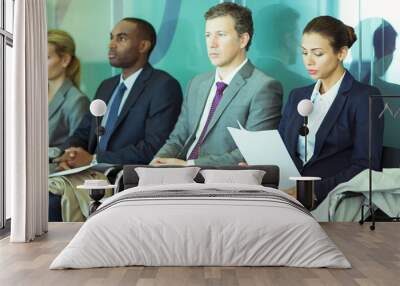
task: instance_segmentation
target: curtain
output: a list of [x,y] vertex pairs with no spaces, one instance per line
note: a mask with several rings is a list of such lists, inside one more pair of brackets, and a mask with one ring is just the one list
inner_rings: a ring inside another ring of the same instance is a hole
[[14,42],[13,55],[15,64],[12,79],[13,93],[6,98],[6,185],[11,191],[11,231],[10,242],[28,242],[48,231],[48,189],[47,185],[48,167],[47,148],[48,144],[47,85],[47,30],[45,0],[19,0],[15,2]]

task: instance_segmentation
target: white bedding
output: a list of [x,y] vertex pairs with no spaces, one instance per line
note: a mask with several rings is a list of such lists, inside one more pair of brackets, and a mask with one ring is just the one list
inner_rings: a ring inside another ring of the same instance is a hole
[[[107,199],[93,216],[88,219],[68,245],[51,264],[50,269],[106,267],[134,265],[159,266],[217,265],[222,266],[281,266],[351,268],[350,264],[322,229],[315,219],[292,198],[279,190],[254,185],[208,184],[180,184],[175,185],[136,187],[117,194]],[[162,195],[174,190],[181,190],[171,197],[145,198],[140,195],[154,194],[158,190]],[[243,194],[240,190],[263,191],[254,195],[250,192]],[[190,196],[190,193],[202,194],[209,193],[215,195]],[[225,192],[227,196],[218,196]]]

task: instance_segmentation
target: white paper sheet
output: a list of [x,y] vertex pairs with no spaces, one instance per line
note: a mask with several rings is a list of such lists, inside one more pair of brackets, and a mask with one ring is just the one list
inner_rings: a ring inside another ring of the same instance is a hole
[[279,134],[278,130],[252,131],[245,130],[239,123],[240,129],[228,127],[229,131],[241,153],[249,165],[277,165],[280,169],[280,177],[279,188],[282,190],[286,190],[295,186],[295,181],[289,180],[289,177],[300,176],[300,175],[285,146]]
[[104,163],[95,163],[97,164],[92,164],[80,167],[57,172],[49,174],[48,178],[54,177],[70,175],[78,173],[88,169],[91,169],[96,171],[103,172],[109,168],[110,168],[116,165]]

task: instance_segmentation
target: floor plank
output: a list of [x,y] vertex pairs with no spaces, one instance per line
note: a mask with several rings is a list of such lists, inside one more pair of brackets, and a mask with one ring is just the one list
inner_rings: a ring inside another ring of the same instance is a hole
[[400,272],[400,225],[396,223],[378,223],[375,231],[370,231],[368,223],[362,226],[355,223],[325,223],[321,224],[329,236],[344,253],[352,265],[353,269],[314,269],[278,267],[127,267],[75,270],[64,270],[50,271],[48,267],[57,254],[62,250],[80,228],[81,223],[49,223],[49,233],[28,244],[18,243],[9,243],[8,238],[0,240],[0,285],[4,286],[13,285],[55,285],[59,286],[92,285],[125,285],[148,286],[178,286],[183,285],[206,286],[225,285],[236,286],[295,285],[313,286],[322,285],[376,286],[385,285],[399,285],[397,277]]

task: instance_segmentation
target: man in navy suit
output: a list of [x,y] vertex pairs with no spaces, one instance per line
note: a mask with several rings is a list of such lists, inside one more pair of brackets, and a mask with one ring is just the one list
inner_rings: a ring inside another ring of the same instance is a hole
[[[156,33],[151,24],[143,20],[135,18],[125,18],[118,23],[111,32],[108,57],[111,65],[123,69],[121,74],[103,81],[97,90],[95,98],[104,100],[109,107],[100,124],[106,128],[97,145],[96,128],[95,118],[89,113],[85,116],[77,130],[67,141],[63,147],[64,153],[53,161],[59,164],[59,169],[66,169],[79,167],[95,162],[117,164],[148,164],[158,150],[165,142],[173,128],[180,112],[182,97],[181,89],[178,81],[165,72],[153,68],[148,62],[149,56],[156,43]],[[59,204],[60,199],[56,198],[58,202],[53,203],[53,198],[50,192],[50,220],[53,219],[51,206]]]
[[[69,168],[87,165],[96,157],[97,162],[117,164],[148,164],[158,149],[162,146],[172,130],[179,114],[182,97],[182,93],[179,83],[167,73],[153,68],[148,62],[148,58],[156,43],[156,37],[154,29],[150,24],[140,19],[126,18],[119,22],[112,31],[109,47],[109,61],[112,66],[122,68],[122,74],[103,81],[97,90],[95,98],[104,100],[107,104],[108,110],[102,121],[102,126],[107,127],[102,137],[107,137],[108,142],[103,142],[101,137],[99,149],[97,145],[95,117],[88,113],[81,124],[72,137],[70,137],[64,146],[66,153],[55,161],[60,163],[61,167]],[[120,84],[125,84],[125,91],[118,107],[118,113],[113,127],[106,122],[111,119],[110,112],[117,99],[117,95]]]

